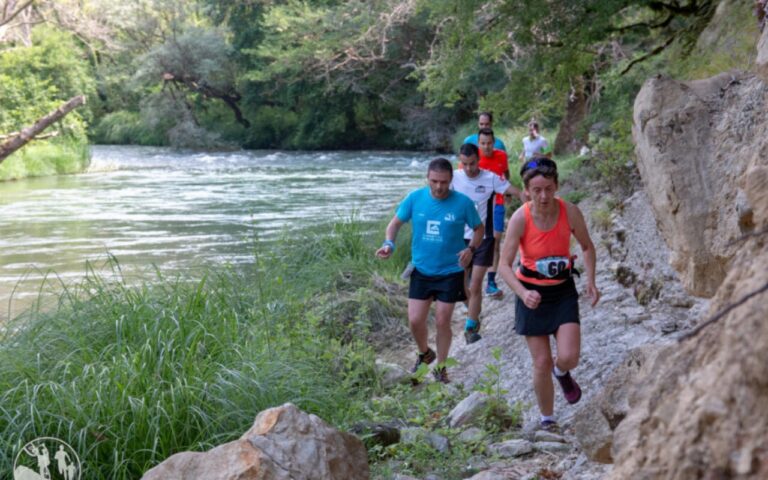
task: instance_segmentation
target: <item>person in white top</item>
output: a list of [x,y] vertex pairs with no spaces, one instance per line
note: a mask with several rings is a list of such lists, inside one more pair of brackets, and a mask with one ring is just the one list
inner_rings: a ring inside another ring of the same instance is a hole
[[[485,229],[483,240],[474,253],[465,278],[468,294],[468,314],[465,324],[465,339],[468,344],[473,343],[481,339],[479,332],[480,324],[479,316],[481,311],[483,279],[488,268],[493,264],[495,243],[493,222],[494,218],[493,211],[496,194],[513,195],[521,198],[522,192],[510,184],[507,179],[490,171],[479,169],[479,152],[477,147],[469,142],[461,146],[459,155],[460,169],[455,171],[451,184],[452,189],[469,197],[473,202]],[[465,227],[464,240],[468,244],[473,237],[473,230]]]
[[519,158],[520,161],[529,160],[535,156],[551,158],[551,150],[549,147],[548,141],[539,133],[539,123],[532,121],[528,124],[529,134],[530,135],[523,138],[523,149],[520,153]]

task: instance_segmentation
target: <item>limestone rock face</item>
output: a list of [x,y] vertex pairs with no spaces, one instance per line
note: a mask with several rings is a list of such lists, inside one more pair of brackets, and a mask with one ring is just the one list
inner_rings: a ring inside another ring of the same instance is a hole
[[[736,307],[693,337],[682,341],[677,350],[657,372],[658,377],[646,385],[646,392],[615,431],[613,453],[615,465],[611,478],[664,478],[687,479],[710,478],[768,478],[768,377],[766,370],[768,359],[768,293],[764,291]],[[743,251],[737,256],[725,281],[714,298],[711,313],[720,312],[768,284],[768,240],[764,236],[747,240]]]
[[335,430],[315,415],[306,414],[291,404],[287,404],[260,412],[250,430],[237,440],[217,447],[204,453],[186,452],[175,454],[145,474],[142,480],[191,480],[198,479],[221,480],[274,480],[369,479],[369,471],[366,451],[361,441],[353,435]]
[[739,247],[737,239],[755,230],[753,215],[754,208],[745,192],[747,166],[761,165],[768,153],[768,123],[765,119],[767,86],[758,76],[734,72],[722,74],[707,80],[684,82],[658,77],[647,80],[634,102],[633,133],[642,181],[650,199],[660,231],[673,252],[671,264],[679,272],[685,288],[694,295],[711,297],[724,279],[730,262]]
[[[741,75],[711,79],[707,84],[685,84],[654,78],[643,87],[645,99],[636,101],[635,134],[643,154],[644,181],[654,197],[669,203],[655,202],[654,211],[663,231],[678,253],[678,264],[692,286],[706,292],[715,289],[708,313],[700,321],[700,328],[683,337],[667,356],[629,398],[631,410],[615,429],[612,452],[614,466],[609,479],[768,479],[768,300],[768,116],[765,112],[766,87],[757,76]],[[683,220],[686,215],[699,227],[699,240]],[[670,178],[661,178],[653,169],[664,169]],[[669,228],[680,228],[679,236]]]

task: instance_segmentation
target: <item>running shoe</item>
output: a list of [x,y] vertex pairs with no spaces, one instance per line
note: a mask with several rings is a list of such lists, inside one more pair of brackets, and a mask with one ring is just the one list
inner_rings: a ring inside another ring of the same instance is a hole
[[[412,374],[416,374],[422,364],[428,365],[435,361],[436,355],[434,351],[430,347],[426,352],[418,354],[417,360],[414,366],[411,371]],[[412,376],[411,381],[413,385],[417,385],[420,383],[420,379],[416,376]]]
[[450,383],[450,380],[447,374],[447,371],[445,367],[435,367],[432,373],[436,381],[446,384]]
[[554,433],[559,433],[560,429],[559,425],[556,421],[552,420],[542,420],[540,423],[540,429],[546,431]]
[[582,392],[576,381],[571,377],[570,372],[566,372],[563,376],[556,376],[553,369],[553,374],[557,380],[561,387],[565,398],[568,403],[573,404],[577,403],[581,399]]
[[465,338],[466,344],[471,344],[481,340],[482,336],[478,333],[480,328],[480,323],[478,319],[475,326],[471,328],[465,328],[464,334]]
[[497,298],[502,297],[503,293],[498,287],[495,283],[489,282],[485,290],[485,295],[489,297]]

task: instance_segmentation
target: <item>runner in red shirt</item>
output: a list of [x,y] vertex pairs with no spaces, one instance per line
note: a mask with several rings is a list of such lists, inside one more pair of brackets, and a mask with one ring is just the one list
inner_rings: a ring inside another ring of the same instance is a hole
[[[490,171],[509,181],[510,176],[507,153],[502,150],[494,149],[495,136],[493,130],[489,128],[483,128],[478,131],[479,157],[479,168]],[[504,294],[497,286],[495,279],[498,266],[501,237],[504,231],[505,215],[504,198],[503,194],[497,194],[492,218],[495,242],[493,262],[487,273],[488,280],[485,292],[487,296],[500,297]]]

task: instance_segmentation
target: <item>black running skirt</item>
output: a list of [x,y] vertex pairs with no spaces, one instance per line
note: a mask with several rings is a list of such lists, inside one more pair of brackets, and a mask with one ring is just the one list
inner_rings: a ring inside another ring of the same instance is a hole
[[538,291],[543,297],[537,309],[529,309],[518,296],[516,300],[515,317],[515,330],[518,334],[528,336],[537,336],[554,334],[561,325],[568,323],[580,323],[578,300],[578,295],[573,278],[570,278],[563,283],[552,286],[542,286],[520,281],[526,289]]

